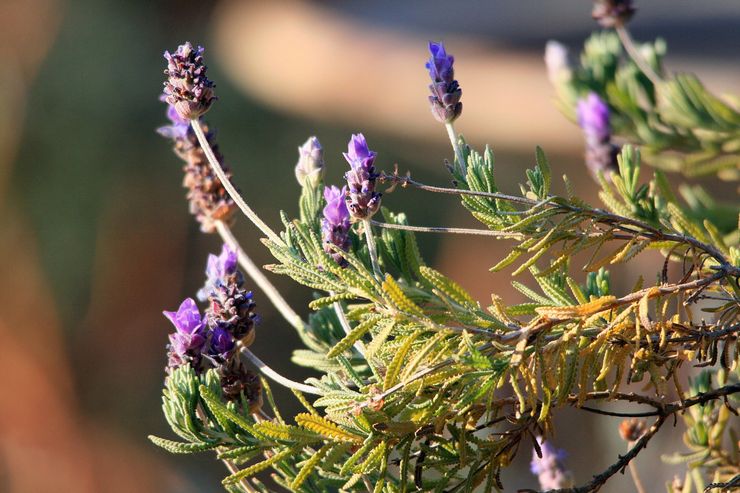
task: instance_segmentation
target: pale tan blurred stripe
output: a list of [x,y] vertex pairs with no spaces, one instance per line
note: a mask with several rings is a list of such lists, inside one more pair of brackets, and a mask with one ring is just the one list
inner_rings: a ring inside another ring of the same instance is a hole
[[[406,33],[374,28],[315,4],[285,0],[266,2],[225,1],[216,12],[214,25],[218,61],[237,85],[250,94],[282,110],[321,120],[337,121],[361,129],[375,128],[404,137],[427,138],[439,136],[439,125],[431,116],[427,100],[429,79],[424,64],[427,58],[427,38]],[[563,119],[551,103],[552,96],[541,57],[513,55],[482,46],[470,39],[448,37],[443,40],[456,58],[456,75],[463,89],[464,112],[456,127],[473,141],[487,141],[496,146],[533,148],[535,144],[545,145],[551,151],[579,147],[580,137],[576,128]]]
[[[332,121],[362,129],[378,129],[401,138],[427,139],[440,137],[439,126],[430,115],[427,100],[428,77],[425,68],[427,36],[377,28],[362,23],[360,19],[344,16],[315,2],[280,0],[266,2],[227,0],[220,5],[214,16],[215,46],[219,63],[242,90],[280,110],[322,121]],[[534,54],[511,53],[504,47],[483,46],[472,38],[447,36],[443,40],[456,58],[456,75],[463,89],[464,112],[456,127],[472,142],[487,142],[497,148],[528,150],[539,144],[550,152],[580,152],[582,144],[578,129],[559,114],[553,103],[553,92],[548,82],[542,57]],[[736,92],[740,79],[740,67],[692,59],[681,59],[670,53],[666,63],[672,71],[696,71],[708,87],[719,94]],[[438,40],[439,34],[429,33],[429,37]]]

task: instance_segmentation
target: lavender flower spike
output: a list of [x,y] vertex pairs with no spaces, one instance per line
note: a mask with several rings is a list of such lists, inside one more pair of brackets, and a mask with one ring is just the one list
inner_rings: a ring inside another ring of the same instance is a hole
[[164,56],[167,61],[167,68],[164,72],[168,77],[164,84],[164,93],[167,102],[173,106],[182,119],[188,120],[197,119],[209,109],[215,99],[213,92],[214,83],[206,77],[207,68],[204,64],[202,54],[204,50],[202,47],[195,48],[187,41],[178,47],[175,53],[165,52]]
[[[173,151],[185,163],[183,169],[185,173],[183,184],[188,190],[187,197],[189,201],[190,211],[201,225],[201,230],[206,233],[212,233],[216,231],[215,222],[220,221],[227,223],[231,220],[236,209],[236,205],[214,172],[187,119],[183,118],[172,104],[168,104],[167,115],[171,125],[161,127],[157,130],[159,134],[174,141]],[[213,133],[209,131],[208,126],[201,122],[201,126],[212,149],[216,158],[221,164],[226,176],[230,179],[231,173],[224,163],[224,159],[218,148]],[[161,100],[167,103],[167,95],[162,95]]]
[[443,43],[429,42],[430,59],[426,64],[432,82],[429,87],[431,92],[429,99],[433,116],[441,123],[451,123],[462,113],[462,104],[460,100],[462,92],[458,82],[454,78],[454,57],[446,53]]
[[609,172],[617,169],[616,157],[620,149],[611,143],[610,117],[608,105],[596,94],[592,92],[584,99],[578,101],[576,109],[578,122],[584,133],[586,144],[585,158],[586,164],[593,175],[597,176],[599,172]]
[[323,150],[319,141],[315,136],[311,136],[303,145],[298,148],[299,154],[299,159],[295,168],[295,175],[298,182],[301,186],[308,185],[315,188],[320,183],[324,176],[325,171],[324,166]]
[[381,194],[375,191],[375,182],[379,175],[375,172],[374,163],[377,153],[369,150],[364,134],[353,134],[348,144],[348,152],[343,155],[352,168],[344,175],[348,186],[347,207],[353,219],[358,220],[370,219],[378,210],[380,206]]
[[172,323],[175,326],[176,332],[169,335],[170,342],[169,349],[169,359],[168,368],[178,367],[186,362],[191,362],[195,363],[199,360],[201,350],[206,340],[205,333],[205,322],[202,318],[195,302],[192,298],[187,298],[181,304],[176,312],[170,311],[164,311],[163,313]]
[[347,262],[341,255],[333,250],[329,245],[334,245],[346,252],[350,246],[349,232],[350,224],[350,214],[345,201],[346,191],[346,186],[341,189],[335,186],[331,186],[324,189],[324,196],[327,203],[323,210],[323,217],[321,226],[324,249],[342,267],[346,266]]
[[553,447],[541,437],[537,437],[537,441],[542,455],[540,458],[534,449],[530,467],[531,473],[537,475],[540,485],[540,489],[545,490],[565,488],[573,486],[572,474],[563,467],[563,460],[565,456],[565,451]]

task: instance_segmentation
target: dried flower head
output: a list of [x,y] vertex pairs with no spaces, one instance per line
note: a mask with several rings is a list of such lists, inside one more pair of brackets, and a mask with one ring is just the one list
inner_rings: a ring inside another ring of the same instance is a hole
[[462,113],[462,105],[460,101],[462,93],[458,81],[454,79],[454,57],[446,53],[443,43],[429,42],[430,59],[426,64],[432,82],[429,87],[431,92],[429,97],[432,113],[437,120],[442,123],[448,123],[454,121]]
[[335,186],[331,186],[324,189],[324,197],[326,201],[326,205],[323,209],[323,216],[321,225],[322,237],[324,244],[324,251],[331,255],[338,265],[345,267],[347,263],[340,253],[333,250],[329,245],[333,245],[344,251],[348,251],[350,244],[349,232],[350,226],[350,216],[345,199],[346,193],[346,187],[339,188]]
[[558,489],[572,486],[573,482],[571,473],[564,468],[563,461],[565,457],[565,452],[560,449],[555,449],[550,443],[545,441],[542,437],[537,437],[537,442],[542,455],[539,456],[536,449],[533,452],[532,460],[530,464],[530,469],[533,474],[537,475],[542,490]]
[[239,402],[243,396],[249,408],[249,413],[257,412],[262,405],[262,385],[258,375],[245,367],[237,358],[234,358],[226,364],[219,366],[217,370],[221,383],[222,391],[225,399]]
[[301,186],[308,185],[315,188],[322,181],[325,172],[324,167],[324,163],[323,150],[319,141],[315,136],[311,136],[303,145],[298,148],[299,154],[299,159],[295,167],[295,175],[298,182]]
[[613,28],[624,24],[629,21],[636,11],[632,4],[632,0],[595,0],[592,12],[592,16],[603,28]]
[[[206,233],[215,232],[215,221],[229,222],[236,211],[236,206],[218,178],[213,171],[188,122],[179,115],[172,105],[168,105],[167,116],[171,120],[171,125],[160,127],[157,131],[161,135],[174,141],[174,153],[185,162],[183,169],[185,173],[183,184],[188,190],[187,195],[190,211],[201,225],[201,230]],[[214,135],[205,124],[200,123],[217,159],[222,165],[227,176],[231,178],[229,167],[223,164],[224,159],[218,148]]]
[[178,47],[174,54],[165,50],[164,57],[167,61],[167,67],[164,72],[168,77],[164,84],[164,93],[167,102],[173,106],[180,117],[186,120],[197,119],[208,110],[216,98],[213,94],[214,85],[206,76],[207,68],[204,64],[202,54],[204,50],[202,47],[195,48],[187,41]]
[[634,418],[626,419],[621,422],[619,428],[619,432],[622,439],[628,442],[636,442],[647,430],[647,426],[645,420]]
[[364,134],[353,134],[348,144],[348,152],[344,156],[351,168],[345,175],[348,187],[347,207],[353,219],[362,220],[372,217],[378,210],[380,206],[381,194],[375,191],[376,180],[379,176],[375,171],[374,163],[377,153],[369,149]]
[[578,101],[576,109],[578,122],[582,129],[586,140],[585,162],[591,173],[596,177],[600,171],[606,173],[617,169],[617,156],[619,152],[619,148],[611,143],[610,115],[608,105],[596,93],[590,92],[587,97]]

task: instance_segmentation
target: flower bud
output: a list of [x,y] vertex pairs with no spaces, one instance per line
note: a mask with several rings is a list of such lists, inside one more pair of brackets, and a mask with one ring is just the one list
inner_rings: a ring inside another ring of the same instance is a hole
[[569,61],[569,54],[566,46],[554,40],[549,40],[546,45],[545,54],[544,58],[547,70],[548,79],[554,86],[558,86],[562,81],[566,81],[570,79],[572,73]]
[[323,217],[321,225],[322,237],[324,244],[324,251],[332,256],[336,263],[344,268],[347,263],[340,253],[331,248],[330,245],[334,245],[344,251],[348,250],[350,246],[349,231],[350,226],[349,211],[347,207],[345,198],[346,194],[346,186],[341,189],[335,186],[331,186],[324,189],[324,197],[326,201],[326,205],[323,210]]
[[299,154],[299,159],[295,167],[295,175],[298,182],[301,186],[307,185],[315,188],[322,180],[325,174],[323,150],[319,141],[315,136],[311,136],[303,145],[298,148]]
[[603,28],[612,28],[620,26],[629,21],[636,11],[632,4],[632,0],[595,0],[592,12],[592,16]]
[[584,133],[586,143],[585,158],[586,165],[595,178],[599,172],[605,173],[617,170],[617,156],[619,152],[619,148],[611,143],[610,115],[608,105],[596,94],[592,92],[584,99],[578,101],[576,109],[578,122]]
[[353,134],[348,144],[348,152],[343,154],[351,168],[345,175],[348,187],[347,207],[352,217],[356,220],[363,220],[368,219],[376,213],[380,206],[381,194],[375,191],[376,180],[379,176],[375,171],[374,163],[377,153],[369,149],[364,134]]

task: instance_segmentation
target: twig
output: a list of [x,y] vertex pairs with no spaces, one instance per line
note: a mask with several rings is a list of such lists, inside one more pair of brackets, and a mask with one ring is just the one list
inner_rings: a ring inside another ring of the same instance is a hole
[[657,86],[662,80],[661,78],[647,62],[637,48],[634,43],[629,32],[624,25],[618,25],[615,29],[622,44],[632,60],[633,60],[638,67],[653,84]]
[[[635,486],[638,493],[646,493],[645,488],[639,476],[635,463],[631,461],[628,466]],[[628,442],[628,447],[634,446],[634,442]]]
[[242,248],[234,236],[229,226],[221,221],[216,221],[215,226],[223,241],[236,251],[238,255],[239,264],[243,267],[247,274],[263,292],[273,305],[289,324],[299,331],[305,331],[306,325],[302,318],[297,314],[263,273],[259,267],[255,264]]
[[252,222],[256,226],[272,241],[279,245],[284,245],[283,241],[247,204],[225,174],[221,165],[215,156],[198,120],[196,119],[190,121],[191,126],[213,170],[230,196],[241,210]]
[[319,395],[323,395],[323,392],[319,389],[315,387],[291,380],[281,375],[267,365],[246,347],[240,346],[241,353],[255,365],[259,371],[272,380],[285,387],[303,392],[308,394]]

